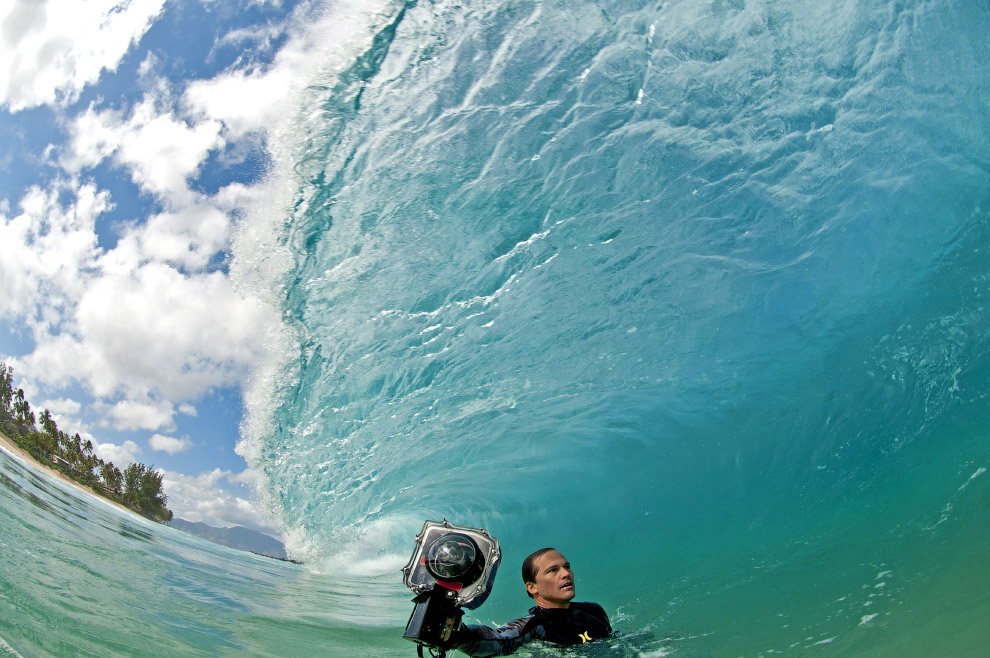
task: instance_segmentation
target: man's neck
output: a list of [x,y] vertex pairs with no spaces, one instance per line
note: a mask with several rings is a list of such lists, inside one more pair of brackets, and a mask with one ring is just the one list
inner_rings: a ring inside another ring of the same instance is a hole
[[554,601],[545,599],[538,596],[534,598],[537,607],[544,609],[568,609],[570,606],[570,601]]

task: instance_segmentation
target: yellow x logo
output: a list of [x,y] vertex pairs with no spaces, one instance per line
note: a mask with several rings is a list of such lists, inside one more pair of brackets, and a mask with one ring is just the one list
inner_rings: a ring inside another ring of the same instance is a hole
[[579,634],[580,639],[581,637],[582,643],[592,642],[592,638],[590,637],[590,633],[586,631],[586,632]]

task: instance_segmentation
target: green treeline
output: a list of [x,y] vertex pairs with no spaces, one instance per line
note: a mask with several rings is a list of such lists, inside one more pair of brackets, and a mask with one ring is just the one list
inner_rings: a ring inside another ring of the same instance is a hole
[[[94,454],[94,445],[87,439],[84,443],[78,433],[72,436],[60,430],[46,408],[37,420],[22,390],[13,391],[13,369],[0,361],[0,425],[5,434],[43,463],[50,463],[77,481],[91,488],[97,493],[155,521],[171,521],[174,514],[166,507],[167,497],[162,490],[162,474],[139,463],[132,464],[122,471],[110,462],[105,462]],[[40,420],[40,431],[36,424]]]

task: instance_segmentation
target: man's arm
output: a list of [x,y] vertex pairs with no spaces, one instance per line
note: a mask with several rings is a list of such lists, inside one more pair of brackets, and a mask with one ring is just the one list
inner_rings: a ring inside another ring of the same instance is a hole
[[474,658],[486,658],[494,656],[504,656],[512,654],[519,647],[533,639],[539,639],[541,627],[533,622],[533,614],[514,620],[498,628],[494,629],[487,626],[461,626],[452,638],[452,647]]

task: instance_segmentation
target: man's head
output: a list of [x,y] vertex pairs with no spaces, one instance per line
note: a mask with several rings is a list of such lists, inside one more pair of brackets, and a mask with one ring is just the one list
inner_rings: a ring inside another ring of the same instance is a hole
[[545,548],[533,553],[524,560],[522,568],[522,575],[528,595],[542,608],[568,608],[575,595],[574,579],[570,564],[560,552],[552,548]]

